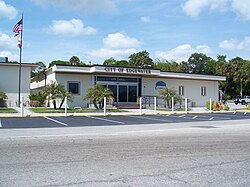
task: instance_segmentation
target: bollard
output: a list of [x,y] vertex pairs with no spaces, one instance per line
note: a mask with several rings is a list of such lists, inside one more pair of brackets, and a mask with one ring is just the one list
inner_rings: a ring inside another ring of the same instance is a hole
[[67,117],[67,95],[65,98],[65,117]]
[[210,105],[209,110],[210,108],[210,113],[212,113],[212,99],[210,97]]
[[106,116],[106,103],[107,99],[108,98],[104,97],[104,116]]
[[157,114],[157,99],[158,98],[154,97],[154,113]]
[[188,101],[186,97],[185,99],[185,112],[187,115],[188,107],[188,102],[186,101]]
[[140,110],[140,115],[142,115],[142,98],[140,96],[139,100]]
[[21,111],[21,117],[24,117],[24,97],[21,97],[21,102],[20,106],[21,108],[20,107]]
[[174,114],[174,97],[172,97],[172,104],[171,102],[172,106],[172,114]]

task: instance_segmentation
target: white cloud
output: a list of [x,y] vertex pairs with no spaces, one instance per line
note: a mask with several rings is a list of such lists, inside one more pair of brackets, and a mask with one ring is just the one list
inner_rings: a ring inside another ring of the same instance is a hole
[[235,40],[237,39],[226,40],[222,41],[219,45],[220,48],[224,50],[231,51],[241,50],[250,51],[250,37],[248,36],[249,37],[245,37],[243,41]]
[[138,40],[134,38],[132,38],[124,34],[120,33],[113,33],[115,34],[110,34],[105,38],[103,40],[103,48],[102,48],[98,50],[94,50],[88,53],[89,56],[93,58],[98,58],[103,60],[112,57],[118,59],[122,59],[126,58],[131,54],[136,52],[136,48],[139,47],[141,43]]
[[4,1],[0,0],[0,18],[5,17],[10,18],[8,19],[13,19],[15,18],[17,14],[17,10],[12,6],[5,3]]
[[48,7],[52,5],[55,6],[63,7],[70,10],[77,11],[77,13],[82,14],[87,13],[85,12],[101,11],[106,12],[115,11],[116,9],[116,0],[31,0],[36,4],[43,7]]
[[10,51],[0,51],[0,56],[3,57],[8,57],[8,60],[11,61],[18,61],[19,59],[19,55],[15,54],[14,54]]
[[182,8],[187,15],[192,17],[194,18],[198,17],[202,10],[207,7],[211,10],[213,10],[217,9],[221,11],[224,11],[227,7],[227,5],[230,0],[187,0],[185,4],[182,7]]
[[70,36],[85,35],[92,35],[97,33],[97,32],[94,28],[87,26],[89,27],[85,27],[83,22],[79,19],[72,19],[70,20],[56,20],[52,21],[52,23],[49,27],[45,29],[48,33],[51,33],[57,35],[66,35]]
[[250,20],[250,1],[248,0],[233,0],[232,5],[233,10],[237,13],[239,17],[247,20]]
[[11,37],[8,35],[4,33],[1,33],[0,31],[0,50],[6,50],[13,49],[17,47],[17,39],[18,41],[17,37]]
[[173,60],[174,61],[178,62],[185,61],[189,58],[191,54],[196,52],[201,53],[203,53],[207,55],[211,55],[213,53],[211,48],[209,46],[205,45],[200,45],[194,48],[189,44],[182,44],[184,45],[176,46],[178,47],[172,49],[168,51],[160,51],[156,52],[155,56],[158,58],[163,59],[165,59],[169,61]]
[[144,23],[149,23],[150,21],[150,17],[146,16],[143,16],[139,19]]

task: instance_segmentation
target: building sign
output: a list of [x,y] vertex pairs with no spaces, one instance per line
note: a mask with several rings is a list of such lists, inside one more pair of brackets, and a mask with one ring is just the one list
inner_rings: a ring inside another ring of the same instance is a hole
[[105,67],[105,71],[107,72],[120,73],[126,73],[141,74],[151,74],[151,70],[149,69],[143,69],[129,68],[123,67],[125,68],[121,67]]
[[155,89],[162,89],[166,88],[166,83],[162,81],[158,81],[156,84]]

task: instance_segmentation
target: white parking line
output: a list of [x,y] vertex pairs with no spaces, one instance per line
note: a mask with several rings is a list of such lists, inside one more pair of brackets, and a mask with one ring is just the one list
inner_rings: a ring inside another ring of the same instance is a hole
[[85,116],[89,118],[96,119],[106,121],[114,123],[122,124],[126,124],[126,123],[112,120],[102,118],[90,116]]
[[195,119],[199,116],[195,116],[191,119]]
[[215,117],[212,117],[208,120],[212,121],[214,118]]
[[167,122],[171,122],[173,121],[167,120],[158,119],[146,117],[134,116],[128,116],[130,117],[142,119],[146,119],[156,121]]
[[181,115],[178,117],[185,117],[187,115]]
[[56,120],[48,117],[46,116],[44,116],[44,118],[49,120],[55,122],[64,126],[69,126],[67,124]]
[[0,129],[2,127],[1,118],[0,120]]

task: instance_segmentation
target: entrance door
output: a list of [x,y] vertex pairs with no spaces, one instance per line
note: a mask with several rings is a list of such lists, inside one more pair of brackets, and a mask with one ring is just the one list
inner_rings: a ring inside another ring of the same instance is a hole
[[136,102],[137,98],[137,86],[128,86],[128,102]]
[[114,102],[117,102],[117,85],[108,85],[108,88],[113,92]]
[[119,85],[119,102],[128,102],[127,92],[128,90],[126,85]]

